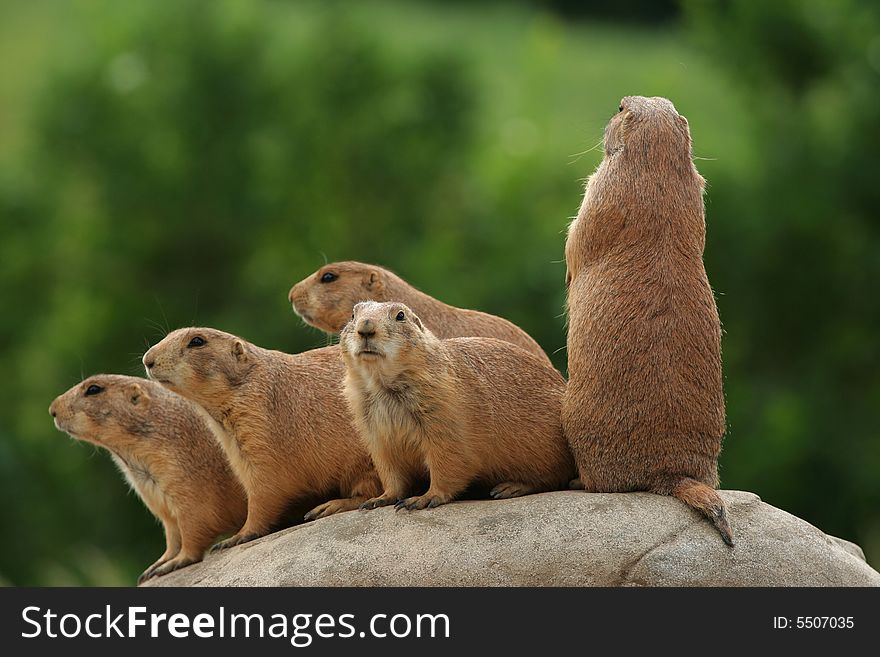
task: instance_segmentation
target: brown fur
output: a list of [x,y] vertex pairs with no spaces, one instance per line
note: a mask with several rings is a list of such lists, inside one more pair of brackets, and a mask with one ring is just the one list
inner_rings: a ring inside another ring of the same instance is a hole
[[[398,508],[420,509],[450,502],[472,482],[489,484],[495,499],[565,488],[576,470],[563,434],[560,419],[561,400],[565,385],[562,376],[551,366],[513,344],[490,338],[456,338],[441,340],[434,336],[408,307],[400,303],[363,302],[355,305],[353,319],[343,328],[341,344],[346,364],[345,390],[359,433],[369,448],[384,488],[382,495],[364,503],[366,509],[397,502]],[[424,495],[410,497],[415,481],[430,475],[430,487]]]
[[[338,348],[318,349],[295,355],[263,349],[227,333],[207,328],[185,328],[172,332],[145,354],[143,361],[150,377],[201,405],[226,431],[229,437],[224,446],[228,459],[248,495],[248,520],[236,535],[214,547],[220,549],[258,538],[274,530],[291,507],[316,498],[327,500],[305,515],[309,520],[356,508],[365,500],[377,494],[379,482],[369,456],[355,435],[341,389],[343,366]],[[196,336],[205,342],[200,346],[190,346]]]
[[[166,552],[140,576],[138,583],[202,560],[205,551],[219,536],[237,531],[246,519],[247,505],[244,491],[234,476],[218,443],[215,431],[221,431],[191,402],[153,382],[133,377],[114,375],[95,375],[55,399],[49,409],[57,428],[79,440],[86,441],[107,449],[130,484],[153,514],[162,522],[166,539]],[[92,384],[102,389],[97,394],[85,395]]]
[[563,424],[587,491],[617,492],[643,490],[676,497],[712,519],[727,544],[733,544],[724,504],[714,488],[718,485],[717,462],[725,427],[720,348],[721,329],[716,306],[703,264],[705,229],[703,198],[704,181],[693,165],[688,123],[665,98],[626,97],[605,130],[605,158],[589,180],[578,218],[571,224],[566,245],[569,326],[568,335],[569,381],[563,406]]
[[[349,320],[354,305],[361,301],[396,301],[406,304],[420,317],[422,322],[439,338],[466,337],[490,337],[512,343],[537,356],[546,363],[551,362],[539,344],[519,327],[506,319],[479,311],[463,309],[448,305],[418,290],[395,274],[378,266],[349,261],[328,264],[292,287],[288,296],[295,312],[307,323],[328,333],[339,333]],[[337,278],[329,282],[322,282],[322,277],[329,273]]]

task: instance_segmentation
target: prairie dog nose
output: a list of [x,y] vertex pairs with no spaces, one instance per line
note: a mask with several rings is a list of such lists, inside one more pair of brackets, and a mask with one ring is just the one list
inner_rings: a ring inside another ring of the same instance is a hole
[[155,356],[151,353],[151,349],[144,354],[142,361],[146,369],[149,370],[155,365]]
[[50,415],[54,418],[57,416],[57,412],[55,407],[55,403],[54,402],[49,406],[49,411]]
[[288,295],[288,299],[291,305],[295,305],[294,298],[294,294],[296,289],[296,285],[294,285],[289,291]]
[[364,318],[359,320],[357,326],[357,332],[362,338],[371,337],[375,335],[375,326],[374,321],[368,318]]

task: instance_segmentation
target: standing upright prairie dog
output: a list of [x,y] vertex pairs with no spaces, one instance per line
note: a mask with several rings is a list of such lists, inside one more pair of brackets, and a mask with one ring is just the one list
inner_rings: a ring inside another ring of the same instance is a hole
[[565,249],[568,293],[568,355],[569,381],[563,405],[563,424],[587,491],[599,492],[647,491],[675,497],[710,518],[728,545],[734,544],[725,506],[715,489],[718,484],[717,461],[725,428],[720,347],[721,325],[702,259],[705,241],[704,181],[693,164],[688,121],[664,98],[625,97],[605,130],[603,161],[590,178],[578,216],[570,226]]
[[328,333],[339,333],[349,320],[354,305],[361,301],[398,301],[410,307],[436,336],[443,339],[457,337],[489,337],[512,343],[537,356],[546,363],[551,363],[545,352],[531,336],[510,321],[487,313],[450,306],[418,290],[392,272],[377,266],[351,261],[328,264],[293,286],[289,293],[289,299],[295,312],[307,323]]
[[[421,509],[448,503],[473,481],[491,485],[492,498],[505,498],[564,488],[576,470],[563,434],[559,415],[565,382],[555,368],[513,344],[490,338],[436,338],[412,310],[402,303],[361,302],[355,305],[353,317],[343,330],[341,342],[346,368],[344,388],[359,432],[368,447],[384,487],[382,495],[364,502],[363,509],[396,503],[398,508]],[[430,476],[430,487],[424,495],[412,496],[414,481]]]
[[236,535],[216,545],[214,549],[222,549],[258,538],[274,530],[293,506],[312,500],[328,500],[306,514],[307,521],[356,508],[364,501],[376,495],[380,484],[367,452],[355,434],[340,388],[344,369],[338,348],[322,348],[295,355],[263,349],[231,334],[208,328],[183,328],[170,333],[144,355],[143,362],[150,377],[199,404],[227,431],[223,448],[248,497],[247,521]]
[[232,472],[214,434],[222,430],[191,402],[153,382],[134,377],[102,374],[90,377],[55,399],[49,409],[57,428],[77,439],[105,448],[148,508],[162,522],[166,539],[166,550],[160,558],[143,572],[138,582],[164,574],[202,560],[205,550],[221,535],[235,533],[246,520],[247,506],[244,491]]

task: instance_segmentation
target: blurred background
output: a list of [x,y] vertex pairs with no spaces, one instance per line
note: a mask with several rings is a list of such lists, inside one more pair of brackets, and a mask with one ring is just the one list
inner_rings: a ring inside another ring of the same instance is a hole
[[667,96],[690,121],[699,171],[708,179],[706,264],[722,315],[729,429],[721,459],[722,487],[749,490],[837,536],[859,542],[875,567],[880,565],[880,293],[880,15],[868,0],[751,2],[597,1],[348,2],[87,0],[0,0],[0,499],[0,582],[20,585],[127,584],[165,548],[161,531],[105,454],[56,432],[46,409],[54,396],[96,371],[141,375],[140,354],[172,327],[214,325],[267,347],[295,352],[326,344],[326,337],[297,320],[286,301],[288,288],[328,260],[353,259],[381,263],[441,300],[506,316],[530,331],[565,372],[563,244],[566,226],[580,204],[584,180],[600,161],[602,130],[624,94]]

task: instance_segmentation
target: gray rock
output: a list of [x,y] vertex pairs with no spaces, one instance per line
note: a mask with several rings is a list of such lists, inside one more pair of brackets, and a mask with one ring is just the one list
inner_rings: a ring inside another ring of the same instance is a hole
[[860,546],[852,542],[834,536],[828,535],[829,538],[840,547],[857,558],[864,561],[866,560],[863,550]]
[[755,494],[724,490],[737,547],[727,548],[709,522],[676,500],[645,493],[615,494],[588,494],[581,491],[563,491],[501,501],[463,501],[424,511],[410,512],[385,509],[348,512],[289,529],[206,558],[204,562],[148,582],[152,586],[756,586],[880,586],[880,574],[868,565],[857,545],[827,535],[801,519],[762,502]]

